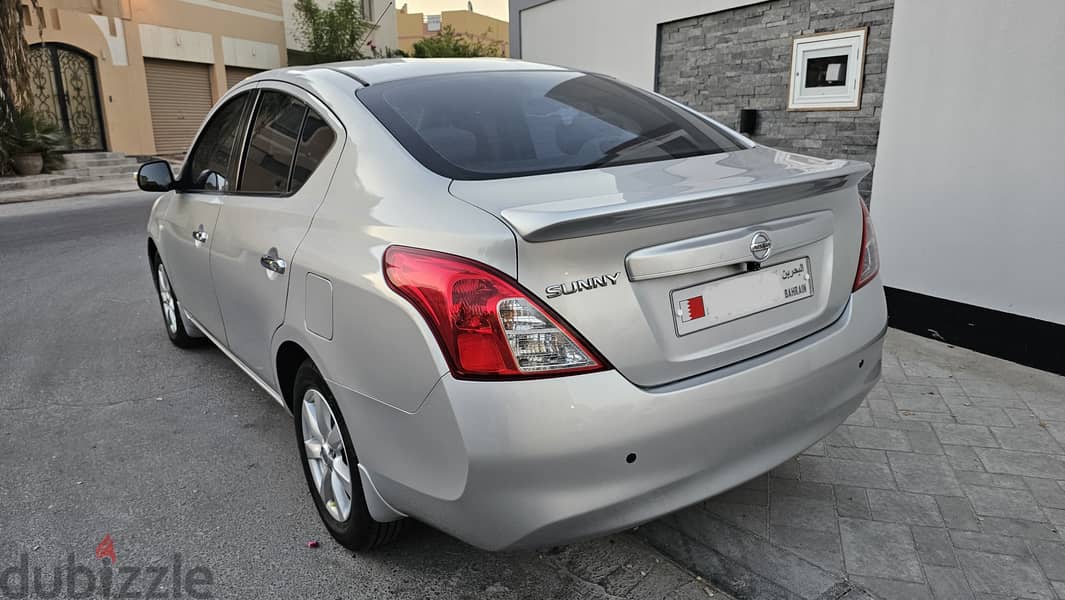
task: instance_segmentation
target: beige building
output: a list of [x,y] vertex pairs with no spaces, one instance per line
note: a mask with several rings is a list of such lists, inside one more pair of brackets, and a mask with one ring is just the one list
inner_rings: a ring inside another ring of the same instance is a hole
[[450,26],[459,34],[499,45],[504,56],[509,55],[509,26],[507,22],[469,10],[444,11],[437,15],[427,15],[423,13],[409,13],[405,3],[396,14],[396,25],[398,36],[398,48],[412,55],[414,51],[413,44],[420,40],[438,33],[443,26]]
[[112,150],[134,155],[183,153],[209,109],[230,86],[255,72],[285,65],[285,32],[281,0],[37,0],[36,6],[22,0],[32,67],[31,78],[35,108],[64,126],[76,150]]

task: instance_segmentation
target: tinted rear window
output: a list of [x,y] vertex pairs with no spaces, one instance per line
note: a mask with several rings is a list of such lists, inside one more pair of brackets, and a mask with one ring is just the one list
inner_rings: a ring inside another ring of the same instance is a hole
[[604,77],[564,71],[525,71],[476,73],[415,78],[366,87],[357,91],[360,99],[416,159],[435,172],[454,179],[487,179],[594,168],[732,151],[742,148],[732,137],[697,116],[645,92]]
[[335,133],[318,114],[309,108],[304,123],[292,173],[289,188],[290,192],[298,191],[317,167],[332,146],[335,139]]
[[248,192],[284,193],[287,188],[290,167],[297,143],[300,127],[306,111],[306,105],[298,99],[280,92],[269,90],[262,92],[253,122],[246,153],[243,173],[238,190]]

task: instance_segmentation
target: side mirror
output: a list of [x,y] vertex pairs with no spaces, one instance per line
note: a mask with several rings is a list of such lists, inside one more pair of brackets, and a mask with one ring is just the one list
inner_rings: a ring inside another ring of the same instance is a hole
[[173,189],[175,184],[175,180],[169,163],[162,160],[154,160],[141,165],[138,171],[137,178],[137,183],[141,190],[156,192],[164,192]]

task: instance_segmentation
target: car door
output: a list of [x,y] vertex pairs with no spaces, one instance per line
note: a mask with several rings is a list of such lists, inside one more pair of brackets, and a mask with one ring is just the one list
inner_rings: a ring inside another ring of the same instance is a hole
[[211,249],[211,270],[230,349],[242,362],[265,380],[271,380],[270,344],[273,334],[283,321],[289,284],[290,264],[330,183],[342,146],[337,140],[343,136],[343,128],[333,114],[313,96],[296,87],[279,82],[264,82],[261,86],[245,144],[236,191],[227,195],[221,208]]
[[249,90],[227,100],[212,113],[195,142],[176,185],[174,196],[163,215],[159,242],[161,254],[174,290],[183,310],[192,315],[200,325],[219,340],[226,340],[220,310],[215,295],[210,266],[210,248],[223,198],[236,180],[240,145],[254,94]]

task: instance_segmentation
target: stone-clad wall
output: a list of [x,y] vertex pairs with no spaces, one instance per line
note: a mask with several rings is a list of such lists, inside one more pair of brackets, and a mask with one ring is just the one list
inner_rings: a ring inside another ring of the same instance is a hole
[[[849,158],[874,163],[879,129],[894,0],[773,0],[763,3],[663,24],[659,31],[659,62],[656,83],[657,91],[685,103],[733,127],[738,127],[740,108],[759,109],[759,125],[752,138],[765,145],[826,158]],[[856,28],[869,26],[860,111],[786,111],[792,42],[795,37]],[[859,186],[867,198],[871,190],[871,174]]]

